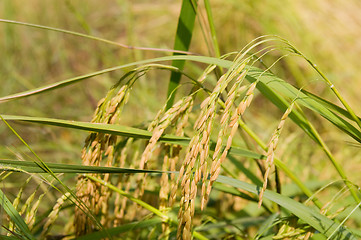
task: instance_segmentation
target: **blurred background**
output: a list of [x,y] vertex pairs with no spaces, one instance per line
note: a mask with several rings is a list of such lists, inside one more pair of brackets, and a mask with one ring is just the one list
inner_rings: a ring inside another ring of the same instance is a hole
[[[278,35],[288,40],[315,63],[335,85],[357,114],[361,115],[361,96],[360,92],[361,72],[359,57],[361,52],[361,2],[357,0],[298,0],[270,1],[258,0],[230,1],[210,0],[221,54],[238,51],[255,38],[264,35]],[[1,54],[0,75],[0,97],[111,67],[137,61],[171,54],[167,53],[125,49],[104,43],[57,32],[0,22],[0,50]],[[166,0],[144,1],[106,0],[101,1],[93,0],[82,1],[2,0],[0,4],[0,18],[64,29],[96,36],[132,46],[163,48],[172,49],[176,30],[181,1]],[[0,114],[46,117],[84,121],[90,120],[97,103],[129,68],[124,70],[98,76],[52,92],[0,104]],[[80,162],[80,152],[87,133],[57,128],[15,123],[11,124],[43,159],[50,162]],[[128,105],[123,114],[123,124],[134,125],[149,121],[162,106],[166,99],[166,89],[169,79],[169,72],[161,71],[152,71],[136,83]],[[283,143],[295,142],[290,148],[280,147],[279,154],[289,160],[288,164],[297,171],[299,175],[306,178],[310,176],[329,178],[336,171],[322,172],[327,160],[321,151],[308,147],[313,145],[310,139],[302,140],[304,133],[294,129],[291,123]],[[302,58],[288,57],[283,59],[272,69],[277,75],[291,83],[324,97],[336,104],[339,104],[316,73]],[[318,129],[335,154],[343,160],[354,162],[345,166],[346,172],[355,173],[355,166],[360,163],[356,156],[359,147],[350,146],[348,138],[328,123],[324,124],[319,120]],[[259,96],[250,110],[249,119],[266,141],[278,123],[282,113]],[[3,158],[26,155],[25,148],[4,124],[0,124],[0,153]],[[190,51],[203,55],[210,55],[202,30],[199,18],[197,20]],[[187,64],[185,71],[195,77],[202,69],[197,64]],[[280,53],[272,53],[264,60],[269,65],[280,57]],[[201,2],[198,11],[206,15]],[[358,180],[357,174],[351,174],[350,179]],[[297,155],[297,159],[288,158],[296,153],[303,153]],[[272,127],[265,131],[270,123]],[[307,168],[298,168],[307,164]]]

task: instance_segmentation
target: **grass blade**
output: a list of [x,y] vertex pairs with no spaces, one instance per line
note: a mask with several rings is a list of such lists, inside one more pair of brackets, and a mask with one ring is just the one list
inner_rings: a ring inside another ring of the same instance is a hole
[[[340,240],[344,239],[350,240],[357,239],[349,231],[342,227],[338,228],[339,225],[326,217],[327,216],[322,215],[317,211],[306,206],[292,199],[274,192],[272,191],[266,190],[264,194],[264,198],[274,202],[283,207],[314,228],[327,237],[331,236],[335,230],[334,238],[335,237]],[[218,176],[217,182],[225,184],[251,192],[255,194],[259,194],[261,187],[243,182],[239,180],[224,176]]]
[[[140,169],[136,169],[113,167],[87,166],[83,165],[64,164],[52,163],[45,163],[52,171],[54,173],[80,173],[78,174],[87,173],[99,173],[97,174],[106,173],[118,173],[116,174],[125,173],[129,174],[136,173],[175,173],[171,171],[144,170]],[[5,171],[23,171],[29,173],[48,173],[47,171],[39,167],[35,162],[29,161],[7,160],[0,160],[0,170]]]
[[[131,231],[142,228],[153,227],[158,224],[162,224],[162,220],[159,218],[151,218],[153,219],[144,220],[136,222],[133,222],[116,227],[107,229],[108,232],[110,236],[116,235],[127,232],[127,231]],[[93,239],[91,240],[103,239],[107,236],[105,232],[103,231],[97,231],[77,238],[77,240],[86,240]]]
[[36,239],[31,233],[28,227],[21,216],[19,214],[12,204],[6,196],[0,189],[0,203],[5,211],[8,215],[21,232],[25,238],[26,237],[28,239]]
[[130,67],[134,67],[138,65],[143,65],[151,63],[158,62],[178,60],[187,60],[199,62],[209,64],[215,64],[226,68],[230,66],[232,62],[227,60],[220,59],[209,57],[201,56],[179,55],[171,56],[156,58],[134,62],[110,68],[105,69],[76,77],[60,81],[33,89],[5,96],[0,98],[0,103],[25,97],[27,97],[42,93],[53,90],[83,81],[92,77],[111,72]]
[[[57,126],[60,127],[71,128],[80,130],[84,130],[104,133],[118,135],[126,137],[133,137],[147,140],[151,138],[151,133],[145,130],[118,125],[102,124],[89,123],[85,122],[80,122],[47,118],[20,116],[3,115],[2,117],[7,120],[12,120],[36,123],[40,124]],[[292,173],[292,172],[284,163],[277,159],[275,159],[275,164],[283,170],[287,176],[291,178],[300,188],[307,196],[311,196],[312,192],[308,189],[296,175]],[[264,155],[255,153],[249,150],[234,146],[229,149],[229,154],[241,156],[254,159],[265,159]],[[189,144],[190,139],[185,137],[181,137],[165,134],[158,141],[174,144],[186,146]],[[215,149],[215,143],[211,143],[210,149],[213,150]]]
[[[196,14],[197,2],[192,0],[183,0],[180,15],[178,21],[177,31],[176,33],[174,47],[175,50],[188,51],[192,37],[194,25]],[[181,74],[176,72],[172,72],[170,78],[168,89],[167,97],[169,98],[167,104],[167,109],[171,107],[174,101],[176,89],[179,84],[181,78]],[[183,70],[185,62],[184,60],[176,60],[172,62],[172,66],[176,67],[181,70]],[[180,53],[174,53],[176,55]]]
[[149,51],[171,52],[177,53],[188,54],[193,54],[191,53],[186,51],[174,50],[170,49],[154,48],[143,47],[131,46],[117,42],[116,42],[106,39],[81,33],[63,29],[57,28],[41,25],[28,23],[17,21],[5,19],[0,19],[0,22],[10,24],[22,25],[23,26],[35,28],[44,30],[57,32],[71,35],[101,42],[113,45],[120,47],[129,49],[133,49]]
[[[257,87],[261,92],[265,96],[275,104],[279,108],[283,111],[287,108],[289,104],[279,95],[292,99],[298,99],[297,103],[306,107],[322,116],[346,133],[359,142],[361,142],[361,132],[354,127],[340,116],[336,114],[329,108],[329,104],[324,104],[319,101],[316,101],[312,98],[303,93],[283,80],[271,74],[267,73],[263,74]],[[307,132],[305,133],[313,132],[307,126],[308,124],[303,120],[301,121],[305,123],[300,124],[302,117],[295,110],[290,118],[295,121],[299,122],[299,126]],[[262,71],[256,68],[251,68],[248,75],[246,77],[249,81],[254,82],[262,72]],[[345,116],[344,112],[339,111],[339,113]],[[311,137],[316,141],[318,140]]]
[[[127,137],[131,137],[149,140],[153,134],[145,130],[120,125],[104,124],[83,122],[55,119],[49,118],[31,117],[23,116],[1,115],[5,120],[12,121],[19,121],[36,123],[46,125],[51,125],[61,127],[97,132]],[[185,137],[181,137],[168,134],[164,134],[159,140],[159,141],[173,144],[187,146],[190,140],[189,138]],[[233,154],[246,157],[259,159],[263,159],[264,156],[242,148],[237,147],[233,147],[230,149],[230,153]],[[213,150],[215,147],[215,142],[210,146]]]

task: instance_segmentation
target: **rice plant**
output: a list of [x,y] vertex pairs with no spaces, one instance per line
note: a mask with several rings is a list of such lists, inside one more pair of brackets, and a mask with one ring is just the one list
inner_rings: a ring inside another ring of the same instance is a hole
[[[70,75],[51,83],[34,85],[30,80],[17,80],[26,90],[13,85],[10,74],[3,84],[5,88],[0,96],[2,128],[1,136],[5,139],[0,159],[1,173],[2,238],[7,239],[355,239],[360,238],[360,190],[357,177],[348,165],[358,164],[348,157],[357,154],[358,149],[347,142],[359,145],[361,141],[361,121],[354,106],[342,93],[342,85],[335,82],[309,57],[285,38],[275,35],[262,35],[254,38],[239,49],[222,53],[222,29],[217,29],[217,15],[210,1],[183,0],[177,8],[179,14],[173,47],[151,47],[123,43],[98,36],[86,19],[84,10],[71,1],[65,1],[63,6],[83,30],[77,31],[12,19],[0,19],[9,39],[17,36],[13,29],[26,29],[35,37],[37,32],[48,33],[73,41],[92,42],[95,52],[99,49],[102,68],[77,75],[70,71]],[[30,107],[54,104],[55,112],[29,111]],[[67,97],[76,103],[76,110],[67,110],[61,104]],[[125,62],[114,66],[117,51],[124,51]],[[21,8],[17,3],[5,2],[6,13],[11,15],[11,9]],[[204,39],[205,53],[191,45],[200,42],[199,35]],[[118,3],[123,9],[132,8],[132,2]],[[71,67],[76,72],[81,63],[74,61]],[[75,89],[78,85],[88,83],[91,88]],[[15,51],[7,53],[15,58],[20,52]],[[307,80],[307,76],[317,76],[316,80]],[[307,74],[299,74],[300,69],[307,69]],[[36,145],[36,134],[41,134]],[[338,147],[346,141],[345,147]],[[102,65],[111,62],[111,66]]]

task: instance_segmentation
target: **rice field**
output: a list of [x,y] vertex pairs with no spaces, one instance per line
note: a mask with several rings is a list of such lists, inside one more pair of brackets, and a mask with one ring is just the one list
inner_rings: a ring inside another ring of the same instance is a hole
[[32,1],[4,0],[0,3],[0,47],[2,54],[0,100],[0,167],[1,239],[298,239],[361,239],[360,149],[361,130],[358,57],[361,50],[360,42],[361,5],[357,0],[343,1],[224,1],[213,0],[149,1],[108,0],[104,1]]

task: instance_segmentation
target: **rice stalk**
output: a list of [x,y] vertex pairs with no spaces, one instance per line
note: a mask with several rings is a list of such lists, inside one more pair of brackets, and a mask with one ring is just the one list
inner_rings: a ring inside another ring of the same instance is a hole
[[[107,159],[105,166],[112,166],[114,159],[114,146],[117,141],[117,137],[108,134],[96,133],[91,133],[85,141],[85,145],[82,151],[82,159],[83,165],[100,166],[104,155]],[[77,186],[77,195],[89,208],[94,214],[99,214],[101,211],[101,225],[108,225],[108,203],[111,193],[108,188],[106,188],[89,180],[83,176],[79,176]],[[119,121],[119,115],[123,106],[127,103],[132,82],[130,81],[116,92],[117,87],[110,90],[105,99],[100,101],[93,117],[92,122],[97,123],[103,123],[114,124]],[[76,236],[80,236],[95,230],[95,226],[93,222],[84,212],[77,208],[76,207],[74,223]],[[104,174],[104,180],[109,181],[109,174]]]
[[[137,213],[137,206],[133,205],[128,206],[128,202],[126,197],[125,199],[121,194],[117,193],[118,200],[122,202],[121,203],[118,214],[116,217],[119,221],[130,221],[134,219],[136,217]],[[125,192],[129,193],[134,179],[137,179],[136,176],[129,175],[125,175],[122,182],[118,182],[118,186],[120,187],[122,186]],[[137,162],[139,162],[139,157],[140,153],[138,147],[133,154],[132,161],[131,167],[134,168]],[[116,224],[116,220],[115,223],[113,224]]]
[[[114,207],[114,221],[113,226],[117,226],[121,224],[124,217],[124,215],[126,204],[126,198],[122,198],[122,196],[118,193],[114,193],[116,194],[115,198]],[[128,155],[128,151],[130,151],[130,148],[134,140],[133,138],[128,138],[126,141],[125,145],[121,150],[119,159],[116,163],[119,167],[123,167],[125,166],[125,162]],[[128,192],[130,187],[129,175],[118,174],[117,184],[117,188],[122,189],[124,184],[125,186],[126,192]]]
[[[221,94],[226,88],[229,83],[242,72],[245,67],[246,63],[237,59],[230,71],[229,71],[220,78],[212,92],[201,104],[201,111],[194,125],[195,134],[190,141],[187,152],[179,173],[178,181],[180,182],[182,193],[178,215],[179,222],[177,235],[177,239],[189,239],[192,231],[192,220],[194,213],[194,203],[197,191],[197,184],[202,178],[202,192],[205,193],[205,188],[208,175],[208,165],[207,161],[209,153],[210,135],[216,111],[218,100]],[[174,196],[176,187],[175,186],[172,192]]]
[[[19,208],[19,204],[21,203],[21,199],[25,188],[28,184],[32,177],[30,176],[24,183],[19,190],[16,197],[13,202],[13,205],[16,210]],[[9,223],[8,227],[9,231],[15,231],[15,226],[14,222],[9,219]],[[10,233],[8,233],[8,236],[10,236]]]
[[38,204],[39,206],[39,202],[44,195],[46,193],[41,194],[35,204],[32,207],[31,205],[34,200],[36,194],[38,190],[40,185],[38,185],[38,186],[34,191],[27,199],[21,209],[19,213],[21,215],[25,215],[25,221],[27,224],[30,230],[31,230],[32,225],[30,227],[30,222],[32,222],[32,224],[35,222],[35,216],[37,209]]
[[25,217],[25,221],[29,227],[30,230],[32,230],[34,226],[36,218],[37,213],[40,203],[44,197],[45,195],[46,197],[47,192],[45,192],[39,196],[37,200],[29,210],[26,215]]
[[45,239],[46,237],[46,236],[50,230],[51,227],[54,223],[58,217],[60,211],[62,206],[66,200],[70,197],[70,193],[66,193],[59,198],[58,199],[52,210],[48,216],[46,221],[43,227],[41,234],[42,239]]
[[[221,169],[221,165],[224,161],[232,144],[233,138],[238,128],[238,118],[244,113],[245,109],[249,106],[251,102],[253,97],[253,93],[257,82],[252,83],[249,88],[244,98],[240,103],[236,110],[232,115],[230,109],[234,102],[237,95],[237,92],[241,85],[246,74],[246,71],[244,71],[237,77],[236,81],[229,92],[225,104],[225,108],[220,122],[221,128],[218,134],[215,150],[212,157],[212,161],[210,169],[210,179],[208,184],[206,187],[205,184],[207,182],[203,182],[202,189],[202,194],[201,209],[203,209],[207,202],[212,186],[214,182],[217,178],[219,174]],[[227,132],[230,127],[231,131],[226,141],[226,147],[222,150],[223,143],[223,139],[227,136]]]
[[[234,113],[231,113],[230,109],[233,104],[238,93],[242,89],[241,85],[245,76],[247,72],[246,70],[239,75],[231,89],[228,93],[226,100],[224,104],[224,112],[220,122],[221,126],[221,130],[219,132],[215,149],[212,159],[212,164],[210,170],[210,180],[206,189],[205,185],[205,181],[203,181],[202,190],[202,195],[201,208],[202,210],[208,200],[208,197],[211,191],[212,185],[217,178],[219,174],[221,169],[221,165],[224,161],[232,144],[233,137],[238,129],[240,117],[243,115],[247,107],[249,107],[253,99],[254,93],[256,86],[259,81],[259,78],[250,85],[244,97],[237,107]],[[225,144],[225,148],[221,151],[221,147],[224,145],[223,140],[227,134],[226,133],[228,129],[231,129]],[[264,52],[261,56],[256,59],[253,63],[261,59],[265,55],[274,50],[272,47],[271,49]],[[260,75],[261,76],[266,72],[277,62],[282,58],[280,58],[271,65],[271,66]],[[244,54],[250,50],[246,49]],[[252,54],[250,58],[254,56],[256,54]],[[267,49],[265,49],[258,51],[260,52]],[[255,46],[251,46],[251,48]]]
[[[186,96],[177,102],[169,109],[163,114],[162,113],[158,114],[156,119],[149,125],[148,131],[152,131],[152,136],[149,141],[142,155],[139,166],[140,169],[146,169],[146,165],[151,155],[154,150],[159,139],[167,128],[172,124],[173,124],[180,118],[192,109],[193,101],[192,96]],[[140,192],[136,196],[142,196],[144,189],[144,181],[147,174],[145,174],[143,178],[139,181],[143,183],[140,184]]]
[[260,208],[262,204],[263,199],[263,195],[266,189],[268,184],[268,180],[271,170],[274,166],[274,159],[275,151],[277,147],[278,141],[286,120],[288,116],[292,111],[294,105],[294,101],[293,101],[282,116],[277,128],[272,135],[267,148],[268,148],[266,155],[265,169],[264,180],[263,186],[259,194],[259,198],[258,207]]
[[[167,173],[163,173],[161,179],[160,185],[161,187],[159,191],[160,202],[159,207],[160,210],[165,210],[169,207],[172,207],[175,199],[171,197],[171,186],[177,185],[174,173],[171,173],[170,178],[169,178]],[[182,148],[180,145],[166,145],[164,160],[162,167],[163,172],[168,170],[173,171],[177,170],[176,169],[176,164],[178,163],[180,152]],[[188,122],[188,116],[192,109],[192,101],[185,111],[180,114],[179,119],[175,127],[175,136],[184,136],[184,129]],[[162,223],[163,235],[168,236],[170,230],[168,223]]]

